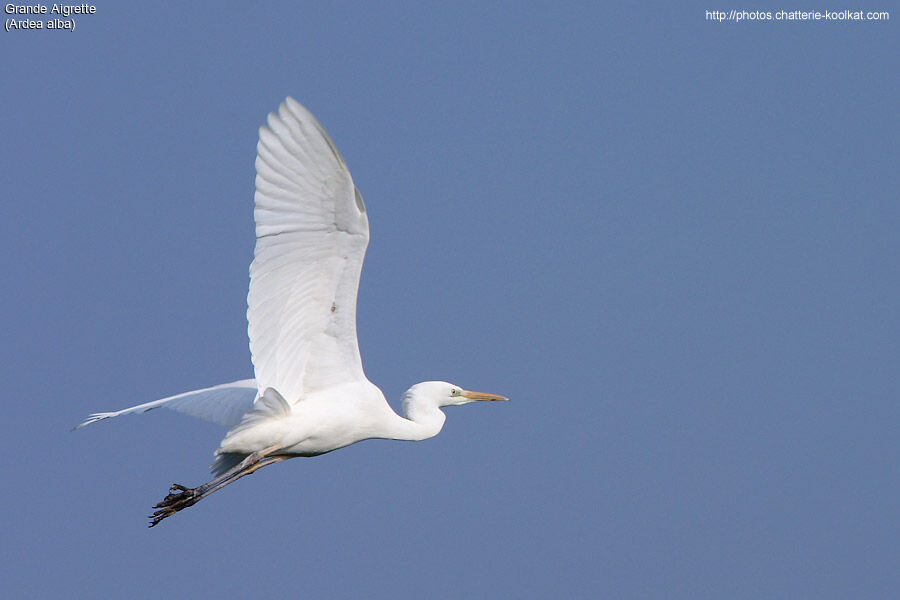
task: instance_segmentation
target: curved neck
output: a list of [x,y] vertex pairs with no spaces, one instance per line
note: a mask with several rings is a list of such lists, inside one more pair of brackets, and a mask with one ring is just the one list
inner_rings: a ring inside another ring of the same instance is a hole
[[418,401],[416,397],[407,395],[404,399],[403,404],[405,418],[394,413],[384,437],[391,439],[414,441],[419,441],[430,438],[438,434],[442,428],[446,418],[444,413],[436,406]]

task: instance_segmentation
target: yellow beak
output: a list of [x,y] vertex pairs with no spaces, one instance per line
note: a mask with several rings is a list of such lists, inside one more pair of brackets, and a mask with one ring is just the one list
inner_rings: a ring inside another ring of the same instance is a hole
[[479,392],[464,390],[460,393],[464,397],[471,400],[488,401],[508,401],[508,398],[500,395]]

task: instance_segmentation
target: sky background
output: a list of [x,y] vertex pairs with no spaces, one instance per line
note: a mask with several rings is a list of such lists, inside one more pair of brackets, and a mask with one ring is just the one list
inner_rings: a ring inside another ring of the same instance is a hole
[[[743,7],[689,2],[644,8],[577,3],[175,2],[134,4],[100,1],[95,15],[76,17],[76,31],[0,31],[2,338],[4,396],[0,579],[9,598],[249,597],[298,598],[882,598],[900,595],[900,384],[900,168],[898,13],[888,22],[710,23],[703,11]],[[451,408],[442,434],[421,444],[370,441],[315,459],[298,459],[258,472],[149,531],[145,519],[171,483],[202,484],[222,429],[166,410],[68,431],[87,415],[252,375],[245,323],[247,272],[253,249],[252,199],[257,128],[288,94],[316,113],[340,148],[367,203],[372,233],[358,301],[360,347],[367,374],[394,404],[412,383],[433,378],[509,396],[513,402]],[[803,8],[762,2],[765,10]],[[858,8],[889,11],[889,2]]]

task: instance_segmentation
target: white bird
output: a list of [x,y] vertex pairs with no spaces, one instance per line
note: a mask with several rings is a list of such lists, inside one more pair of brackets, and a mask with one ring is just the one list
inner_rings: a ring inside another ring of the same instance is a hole
[[250,275],[248,302],[248,330],[255,378],[188,392],[114,412],[95,413],[75,428],[112,417],[165,407],[228,427],[228,431],[215,453],[217,457],[211,467],[215,479],[194,489],[175,484],[150,518],[150,527],[257,469],[292,457],[320,455],[370,438],[422,441],[438,434],[446,418],[440,407],[479,401],[507,400],[504,396],[468,391],[447,382],[431,381],[413,385],[403,396],[404,419],[393,411],[379,389],[367,379],[363,370],[356,336],[356,298],[361,268],[370,235],[364,202],[339,151],[318,121],[301,104],[289,97],[260,129],[256,162],[255,199],[256,244]]

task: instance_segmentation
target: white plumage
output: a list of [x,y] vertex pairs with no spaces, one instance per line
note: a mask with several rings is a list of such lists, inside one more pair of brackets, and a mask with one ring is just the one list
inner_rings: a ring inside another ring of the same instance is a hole
[[151,526],[260,467],[296,456],[314,456],[370,438],[421,440],[437,434],[445,421],[441,406],[462,404],[476,400],[506,400],[501,396],[467,391],[446,382],[423,382],[409,389],[403,399],[405,418],[392,411],[380,390],[365,378],[356,337],[356,300],[359,278],[370,233],[365,205],[336,146],[312,114],[290,97],[259,132],[254,219],[257,240],[251,268],[248,301],[248,332],[256,379],[243,380],[172,396],[119,411],[93,414],[78,427],[111,417],[166,407],[228,427],[212,468],[218,477],[196,489],[175,485],[151,518]]
[[248,314],[250,345],[260,389],[275,388],[286,398],[301,398],[306,393],[323,390],[337,384],[365,380],[357,344],[355,313],[358,281],[369,236],[368,222],[363,201],[338,150],[314,117],[290,97],[276,114],[269,115],[268,126],[260,128],[254,214],[257,238],[248,299]]

